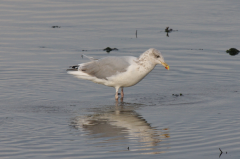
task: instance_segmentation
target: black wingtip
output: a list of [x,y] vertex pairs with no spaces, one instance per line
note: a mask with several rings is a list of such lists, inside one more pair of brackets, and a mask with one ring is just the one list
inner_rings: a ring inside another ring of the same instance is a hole
[[73,66],[69,66],[70,69],[65,70],[67,71],[78,71],[78,69],[79,65],[75,65]]

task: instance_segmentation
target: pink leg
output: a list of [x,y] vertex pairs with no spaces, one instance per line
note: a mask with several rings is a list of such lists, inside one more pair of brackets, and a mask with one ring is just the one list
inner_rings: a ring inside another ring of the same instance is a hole
[[119,87],[115,87],[116,91],[115,98],[115,100],[118,100],[118,91]]
[[123,86],[121,89],[121,98],[123,98],[124,97]]
[[118,100],[118,92],[116,92],[115,96],[115,100]]
[[121,91],[121,102],[123,102],[124,95],[123,88],[122,86]]

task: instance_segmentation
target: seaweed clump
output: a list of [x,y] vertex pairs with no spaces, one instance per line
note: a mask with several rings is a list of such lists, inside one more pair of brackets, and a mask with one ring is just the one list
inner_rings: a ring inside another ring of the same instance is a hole
[[179,30],[174,30],[168,27],[166,27],[165,30],[166,34],[167,32],[166,36],[169,37],[169,33],[174,32],[172,31],[177,31]]
[[179,96],[183,96],[183,94],[181,93],[179,94],[172,94],[172,96],[178,97]]
[[52,28],[61,28],[61,26],[52,26]]
[[115,50],[115,51],[119,51],[118,50],[117,48],[113,48],[107,47],[104,49],[102,50],[105,51],[108,53]]
[[226,50],[226,53],[229,53],[229,55],[234,56],[238,54],[239,52],[240,51],[235,48],[231,48],[228,50]]

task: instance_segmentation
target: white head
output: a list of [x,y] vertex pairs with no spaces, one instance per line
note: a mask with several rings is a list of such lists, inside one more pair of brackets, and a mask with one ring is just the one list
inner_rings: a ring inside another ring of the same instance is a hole
[[157,49],[151,48],[145,52],[140,56],[139,60],[143,59],[147,59],[146,58],[152,62],[152,63],[156,65],[156,64],[160,64],[164,66],[167,70],[169,70],[169,66],[168,65],[164,60],[163,55],[162,57],[161,51],[160,53]]

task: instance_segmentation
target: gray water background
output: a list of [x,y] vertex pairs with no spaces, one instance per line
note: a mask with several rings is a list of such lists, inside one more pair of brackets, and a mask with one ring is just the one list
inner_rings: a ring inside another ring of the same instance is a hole
[[[167,1],[140,1],[115,1],[43,0],[28,1],[0,0],[0,124],[0,158],[7,158],[219,158],[219,148],[224,152],[220,158],[240,158],[240,111],[239,107],[240,69],[240,55],[231,56],[224,51],[233,47],[239,49],[240,4],[237,0]],[[114,97],[115,89],[76,78],[66,73],[68,66],[88,61],[88,58],[81,58],[82,53],[97,58],[108,56],[138,56],[148,48],[155,48],[161,51],[170,68],[169,72],[159,65],[143,80],[135,86],[125,89],[125,96],[124,103],[115,103]],[[102,50],[107,47],[117,48],[120,50],[107,53]],[[178,31],[170,32],[168,38],[164,31],[167,26]],[[180,93],[184,96],[175,96]]]

